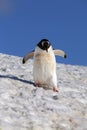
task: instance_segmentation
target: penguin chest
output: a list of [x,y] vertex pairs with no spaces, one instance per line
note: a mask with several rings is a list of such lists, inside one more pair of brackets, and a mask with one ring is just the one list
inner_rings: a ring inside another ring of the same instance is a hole
[[37,53],[34,57],[34,71],[33,69],[34,77],[35,81],[38,82],[46,83],[47,81],[53,77],[54,73],[56,73],[56,65],[55,56],[51,54],[46,53],[48,54],[42,53]]

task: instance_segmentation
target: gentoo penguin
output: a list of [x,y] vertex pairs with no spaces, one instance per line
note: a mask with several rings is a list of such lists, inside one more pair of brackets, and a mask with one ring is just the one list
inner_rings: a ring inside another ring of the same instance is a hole
[[45,39],[42,39],[37,45],[34,51],[31,52],[25,55],[22,61],[23,63],[23,64],[30,58],[34,57],[33,73],[34,81],[35,81],[35,85],[39,87],[43,86],[44,87],[51,88],[54,90],[52,91],[58,92],[57,81],[56,66],[56,60],[55,55],[58,55],[63,57],[66,58],[66,53],[64,51],[60,50],[56,49],[58,50],[53,49],[51,43],[50,44],[49,40]]

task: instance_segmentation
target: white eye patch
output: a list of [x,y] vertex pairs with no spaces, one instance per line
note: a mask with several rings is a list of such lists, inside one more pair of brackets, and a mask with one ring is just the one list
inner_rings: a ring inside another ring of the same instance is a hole
[[45,42],[43,40],[42,45],[43,47]]

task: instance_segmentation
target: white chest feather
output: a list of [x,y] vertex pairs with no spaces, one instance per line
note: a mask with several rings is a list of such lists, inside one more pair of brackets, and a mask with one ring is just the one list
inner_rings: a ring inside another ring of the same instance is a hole
[[34,75],[34,79],[36,83],[45,84],[49,85],[47,86],[52,85],[57,85],[56,68],[56,62],[54,52],[53,54],[52,48],[50,48],[51,50],[48,51],[48,52],[40,50],[37,49],[39,48],[36,48],[34,56],[34,66],[33,71]]

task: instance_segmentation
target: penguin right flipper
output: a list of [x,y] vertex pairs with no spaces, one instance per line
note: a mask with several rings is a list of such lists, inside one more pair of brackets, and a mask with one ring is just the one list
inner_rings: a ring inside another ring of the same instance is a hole
[[57,49],[55,50],[56,49],[53,50],[55,55],[58,55],[64,58],[68,57],[67,56],[66,53],[62,50]]
[[26,61],[34,56],[34,51],[30,52],[23,57],[22,63],[24,64]]

